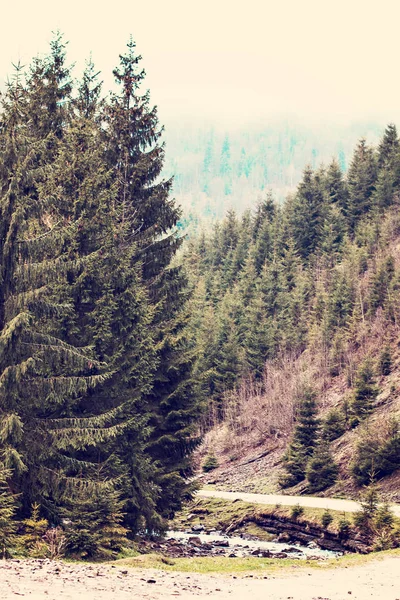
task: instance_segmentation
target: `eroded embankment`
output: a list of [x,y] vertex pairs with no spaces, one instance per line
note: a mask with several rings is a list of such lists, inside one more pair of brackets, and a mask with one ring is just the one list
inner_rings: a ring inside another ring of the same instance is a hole
[[267,506],[256,506],[239,500],[231,502],[225,500],[213,498],[197,498],[182,511],[175,519],[172,524],[173,529],[189,532],[194,534],[222,532],[229,535],[241,535],[251,539],[271,540],[287,543],[299,543],[304,546],[315,544],[320,548],[337,552],[350,552],[367,553],[372,550],[369,540],[348,522],[344,514],[334,511],[330,512],[332,520],[330,524],[324,527],[321,523],[322,516],[325,511],[321,509],[301,509],[300,514],[296,514],[297,507]]

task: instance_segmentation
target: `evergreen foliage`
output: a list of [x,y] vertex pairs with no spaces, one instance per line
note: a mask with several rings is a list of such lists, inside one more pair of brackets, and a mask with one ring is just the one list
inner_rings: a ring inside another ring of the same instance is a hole
[[328,528],[331,523],[332,523],[333,519],[333,517],[331,513],[327,510],[325,510],[321,518],[321,523],[324,528]]
[[[66,46],[60,34],[55,34],[48,57],[36,59],[26,74],[18,66],[2,100],[0,127],[0,457],[8,470],[11,488],[21,494],[21,514],[26,518],[32,503],[40,503],[45,517],[58,524],[68,504],[76,541],[68,546],[92,556],[115,551],[125,533],[121,519],[133,534],[139,529],[162,530],[164,517],[173,513],[194,486],[186,481],[191,472],[191,452],[199,440],[198,428],[202,407],[200,379],[193,378],[194,349],[187,325],[187,282],[182,268],[170,264],[181,243],[177,227],[180,211],[169,195],[172,180],[161,180],[164,152],[156,108],[151,108],[149,92],[139,92],[145,75],[131,39],[114,73],[120,91],[102,100],[101,87],[93,62],[89,62],[75,94],[66,56]],[[78,543],[81,513],[92,511],[97,514],[87,533],[87,549]],[[95,529],[103,524],[108,541],[100,539]]]
[[358,145],[354,153],[352,161],[349,168],[348,177],[348,183],[349,197],[347,213],[350,228],[353,230],[363,215],[367,214],[372,209],[372,197],[376,180],[377,174],[376,158],[373,149],[368,146],[363,138]]
[[35,558],[42,558],[46,556],[47,552],[47,548],[43,539],[45,534],[49,527],[48,521],[40,516],[40,507],[38,503],[33,503],[31,509],[31,515],[22,521],[22,526],[23,532],[18,541],[22,549],[23,553]]
[[7,482],[10,476],[10,474],[0,462],[0,550],[2,558],[4,559],[10,556],[11,550],[15,544],[16,524],[14,520],[17,508],[16,500],[10,490]]
[[333,441],[338,438],[342,436],[346,429],[345,416],[342,412],[336,409],[332,409],[328,414],[324,420],[322,426],[321,436],[324,441],[329,442]]
[[311,493],[322,491],[336,482],[338,474],[338,468],[333,459],[332,455],[329,450],[329,446],[325,443],[320,443],[317,447],[307,465],[306,474],[308,484],[308,488]]
[[127,530],[122,526],[123,516],[122,510],[123,504],[116,490],[105,486],[101,489],[96,490],[94,494],[83,489],[65,505],[63,513],[66,523],[66,550],[69,554],[78,558],[91,558],[112,559],[127,543],[126,536]]
[[391,372],[392,367],[392,363],[391,350],[389,346],[385,346],[383,349],[379,358],[379,370],[381,374],[381,375],[386,376],[390,374]]
[[[313,457],[317,444],[319,425],[319,421],[317,417],[316,393],[310,388],[305,388],[299,400],[299,405],[297,421],[292,441],[290,444],[285,457],[285,467],[287,474],[281,483],[286,487],[292,486],[304,479],[306,475],[307,466],[311,457]],[[313,484],[317,484],[316,483],[313,478]],[[311,474],[312,479],[314,474]]]
[[354,414],[360,421],[366,418],[370,414],[373,409],[373,404],[378,392],[375,382],[372,363],[370,359],[366,359],[360,367],[356,376],[354,394],[351,407]]
[[378,480],[392,473],[400,468],[400,430],[398,421],[393,418],[389,428],[388,435],[382,440],[376,437],[372,438],[367,434],[362,436],[357,444],[355,456],[351,469],[354,478],[358,485],[365,485],[369,484],[372,478]]
[[[69,519],[68,551],[83,556],[112,556],[124,543],[125,536],[141,531],[162,531],[166,521],[194,491],[192,453],[200,440],[200,421],[207,401],[222,419],[228,395],[247,377],[261,393],[266,385],[265,363],[285,354],[298,358],[305,352],[318,352],[327,374],[337,376],[347,370],[352,401],[329,413],[320,428],[315,391],[306,388],[299,400],[293,437],[286,453],[287,486],[308,479],[310,489],[319,490],[335,481],[337,470],[330,457],[328,444],[371,414],[378,393],[371,360],[365,360],[356,373],[348,354],[356,350],[364,357],[365,330],[375,319],[395,329],[400,321],[400,277],[396,250],[387,242],[399,232],[400,148],[395,125],[389,125],[376,151],[360,140],[346,176],[336,160],[326,168],[306,168],[297,191],[279,206],[269,192],[253,211],[238,216],[232,209],[211,233],[192,238],[178,254],[182,245],[180,209],[170,197],[172,179],[162,177],[165,151],[156,107],[151,106],[149,91],[142,92],[145,74],[132,39],[114,71],[117,90],[105,99],[95,66],[90,61],[75,90],[62,36],[56,33],[47,57],[35,59],[26,73],[17,66],[1,100],[0,123],[0,422],[1,504],[13,515],[15,494],[28,537],[36,535],[34,547],[43,535],[38,514],[28,517],[32,505],[41,507],[44,522],[58,524]],[[394,423],[385,439],[360,440],[352,470],[356,483],[364,484],[372,474],[379,478],[399,469],[399,426]],[[221,176],[226,195],[230,195],[233,147],[228,136],[218,148],[211,141],[204,162],[204,173]],[[378,358],[379,374],[387,376],[393,367],[391,342]],[[243,177],[250,168],[244,148],[241,152]],[[10,547],[12,528],[4,534],[3,547]]]
[[209,454],[205,459],[202,466],[202,470],[207,473],[208,472],[218,467],[218,462],[214,454]]
[[[321,422],[320,441],[330,443],[367,418],[374,410],[378,393],[372,361],[377,362],[381,375],[392,369],[389,354],[382,353],[382,360],[373,349],[370,360],[364,361],[367,330],[374,326],[396,330],[399,322],[400,282],[395,242],[399,232],[398,209],[400,187],[399,170],[400,151],[396,127],[389,125],[378,148],[374,150],[362,139],[357,146],[347,174],[343,173],[336,159],[326,168],[306,168],[297,190],[279,206],[269,192],[250,214],[246,211],[240,218],[233,210],[207,234],[191,238],[182,255],[182,263],[186,265],[190,284],[195,291],[201,281],[203,310],[196,312],[188,323],[201,360],[197,361],[198,372],[207,374],[204,392],[220,418],[224,415],[224,407],[246,381],[263,397],[267,365],[284,356],[297,357],[303,356],[318,357],[327,376],[346,375],[349,392],[344,393],[343,402]],[[304,479],[308,456],[295,435],[286,453],[286,465],[292,473],[289,478],[295,483]],[[209,325],[213,331],[206,337],[204,332]],[[210,354],[204,352],[206,338]],[[393,355],[393,345],[391,341],[388,345]],[[356,367],[354,357],[362,363]]]

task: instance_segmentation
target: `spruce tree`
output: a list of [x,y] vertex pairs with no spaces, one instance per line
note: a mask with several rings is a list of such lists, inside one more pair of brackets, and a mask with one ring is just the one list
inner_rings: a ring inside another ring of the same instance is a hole
[[308,483],[308,488],[311,493],[319,492],[329,487],[335,483],[338,475],[338,468],[334,461],[328,445],[326,442],[320,442],[314,452],[312,457],[307,464],[306,475]]
[[366,418],[372,412],[375,399],[378,394],[378,390],[375,384],[375,379],[371,361],[368,357],[361,365],[358,371],[355,382],[355,388],[351,406],[353,412],[357,419],[362,420]]
[[197,423],[202,409],[197,397],[198,385],[193,378],[194,349],[185,329],[188,319],[185,307],[187,296],[187,281],[180,266],[171,267],[170,262],[181,243],[176,226],[181,213],[169,196],[172,181],[159,179],[163,167],[164,147],[160,142],[162,131],[158,123],[157,109],[150,107],[150,97],[148,92],[141,94],[140,87],[146,73],[139,68],[141,57],[135,53],[135,43],[130,39],[126,54],[120,56],[120,64],[113,72],[120,91],[112,95],[110,104],[105,108],[105,121],[104,138],[108,163],[113,170],[117,187],[116,202],[121,230],[121,249],[134,243],[135,249],[131,261],[141,265],[142,278],[150,305],[154,309],[153,326],[157,365],[153,377],[153,384],[144,397],[143,409],[148,415],[149,435],[145,450],[156,467],[157,509],[163,516],[168,516],[179,507],[183,497],[188,496],[193,486],[186,481],[191,472],[190,453],[198,442]]
[[372,209],[372,197],[375,186],[377,174],[376,161],[375,155],[373,149],[368,146],[363,138],[357,146],[354,153],[352,161],[349,168],[347,181],[348,182],[349,197],[347,214],[350,228],[353,232],[360,219]]
[[317,417],[316,394],[311,388],[306,387],[300,395],[297,421],[292,440],[289,446],[284,459],[284,464],[287,474],[283,479],[282,484],[286,487],[292,486],[301,481],[305,478],[306,474],[307,463],[312,456],[317,445],[319,425],[319,421]]
[[386,128],[383,137],[379,144],[377,151],[377,162],[379,169],[386,167],[386,168],[390,168],[399,152],[400,148],[400,141],[398,137],[397,130],[396,126],[391,122]]
[[[40,101],[36,89],[33,102],[31,87],[24,88],[18,72],[15,79],[11,81],[4,99],[0,130],[0,198],[1,220],[0,253],[1,284],[0,311],[0,396],[2,437],[1,442],[2,458],[7,468],[12,470],[12,488],[21,493],[22,506],[26,510],[33,500],[38,500],[50,511],[56,500],[60,483],[64,476],[59,461],[59,451],[56,441],[63,446],[71,443],[76,433],[79,439],[82,433],[59,421],[56,428],[51,426],[55,418],[65,416],[65,406],[74,404],[79,396],[103,381],[105,376],[99,363],[92,359],[90,351],[63,341],[53,327],[54,317],[65,310],[57,290],[62,282],[66,283],[66,272],[76,267],[80,259],[72,260],[67,248],[77,225],[73,220],[65,223],[54,196],[48,196],[43,187],[45,179],[52,170],[46,159],[57,156],[59,140],[42,120],[39,124],[32,116],[32,108]],[[57,94],[50,94],[49,85],[45,90],[45,97],[57,98]],[[49,104],[57,116],[57,105]],[[53,82],[48,69],[46,80]],[[54,128],[59,122],[54,115]]]
[[257,293],[250,303],[246,308],[244,319],[244,340],[245,358],[246,366],[249,371],[256,379],[260,379],[264,373],[265,361],[272,356],[275,349],[273,335],[274,330],[271,326],[270,320],[266,317],[266,312],[263,300],[261,294]]
[[345,179],[336,158],[330,164],[325,174],[323,183],[326,191],[329,204],[332,204],[338,207],[343,215],[347,215],[348,205],[348,191]]
[[3,559],[9,557],[11,550],[15,543],[16,524],[14,520],[17,507],[17,502],[9,487],[8,482],[11,476],[11,473],[5,469],[1,462],[0,464],[0,554]]
[[127,543],[126,535],[128,531],[122,526],[123,516],[123,502],[120,498],[118,492],[108,486],[103,486],[95,491],[90,493],[83,487],[68,500],[62,511],[65,526],[66,544],[66,552],[73,557],[80,558],[112,559]]
[[303,178],[298,188],[289,216],[293,238],[300,256],[305,260],[318,249],[321,241],[323,228],[325,209],[325,201],[323,189],[318,177],[310,168],[306,168],[303,174]]

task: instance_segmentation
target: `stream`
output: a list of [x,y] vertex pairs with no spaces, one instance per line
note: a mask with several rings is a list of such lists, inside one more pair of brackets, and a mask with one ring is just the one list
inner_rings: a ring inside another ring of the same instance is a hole
[[194,554],[201,555],[219,555],[231,557],[245,557],[250,556],[280,558],[313,559],[321,559],[334,558],[342,554],[342,553],[322,549],[312,542],[307,546],[303,546],[297,543],[291,544],[280,542],[256,540],[246,536],[229,536],[216,532],[209,533],[193,532],[169,531],[166,535],[166,539],[171,543],[177,543],[185,545],[192,551],[195,550]]

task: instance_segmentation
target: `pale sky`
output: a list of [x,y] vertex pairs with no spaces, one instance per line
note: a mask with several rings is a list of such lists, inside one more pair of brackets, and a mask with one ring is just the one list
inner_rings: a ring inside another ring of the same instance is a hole
[[376,119],[383,122],[400,120],[400,69],[399,62],[400,0],[241,0],[202,0],[198,2],[187,0],[114,0],[103,3],[91,0],[19,0],[2,7],[2,31],[0,37],[0,80],[10,73],[10,61],[29,62],[31,57],[46,50],[52,31],[59,28],[69,42],[69,59],[77,62],[76,75],[90,52],[109,89],[112,79],[110,74],[131,32],[147,72],[146,87],[150,87],[152,100],[159,106],[160,120],[201,119],[242,123],[259,118],[267,120],[278,113],[294,115],[300,119],[314,118],[323,121]]

